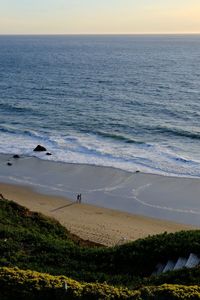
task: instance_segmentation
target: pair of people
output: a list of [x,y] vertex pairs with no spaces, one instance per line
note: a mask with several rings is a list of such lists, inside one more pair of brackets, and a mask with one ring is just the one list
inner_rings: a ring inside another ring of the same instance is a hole
[[78,194],[77,197],[77,203],[79,203],[80,204],[82,199],[82,195],[80,194]]

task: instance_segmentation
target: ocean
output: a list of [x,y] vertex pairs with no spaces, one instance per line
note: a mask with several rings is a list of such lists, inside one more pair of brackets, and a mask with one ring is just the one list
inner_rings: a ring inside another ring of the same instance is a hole
[[[200,177],[200,35],[163,35],[88,36],[70,36],[0,36],[0,154],[17,154],[29,156],[36,156],[42,159],[64,162],[116,167],[123,170],[175,176],[192,177]],[[44,146],[53,154],[49,157],[44,153],[36,153],[32,151],[38,143]]]

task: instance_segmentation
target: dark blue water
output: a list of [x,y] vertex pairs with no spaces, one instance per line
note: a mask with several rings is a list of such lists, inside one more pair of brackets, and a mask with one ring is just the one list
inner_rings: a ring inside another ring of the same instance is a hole
[[186,36],[0,36],[0,152],[33,155],[33,148],[38,144],[44,145],[53,154],[50,158],[43,154],[39,154],[40,158],[68,162],[72,162],[111,166],[131,171],[140,170],[146,172],[184,176],[200,176],[200,35]]

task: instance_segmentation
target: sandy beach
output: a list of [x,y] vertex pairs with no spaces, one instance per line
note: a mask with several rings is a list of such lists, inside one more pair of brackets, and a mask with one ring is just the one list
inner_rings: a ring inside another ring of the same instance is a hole
[[[133,173],[110,167],[97,166],[82,164],[72,164],[52,161],[31,157],[21,156],[20,159],[15,159],[10,155],[0,155],[0,182],[29,187],[33,189],[39,193],[54,196],[58,196],[69,199],[75,200],[78,193],[82,193],[82,203],[107,208],[138,215],[181,223],[200,227],[200,178],[191,178],[173,177],[141,173]],[[11,165],[7,165],[8,161]]]
[[[15,159],[10,155],[0,155],[0,192],[8,199],[13,200],[33,211],[37,211],[57,219],[73,233],[85,240],[89,240],[109,246],[163,232],[173,232],[186,229],[200,227],[200,180],[195,178],[170,177],[143,173],[133,173],[109,167],[101,167],[89,165],[70,164],[44,160],[33,157],[22,157]],[[82,193],[82,204],[76,204],[76,197],[78,193]]]
[[60,196],[53,196],[41,194],[28,187],[24,187],[15,185],[0,183],[0,191],[4,196],[6,198],[11,199],[33,211],[40,212],[56,219],[69,230],[83,239],[88,240],[108,246],[124,243],[133,240],[155,234],[165,232],[173,232],[181,230],[185,230],[193,228],[192,226],[178,224],[168,221],[159,220],[145,217],[122,212],[110,209],[103,208],[87,204],[77,204],[76,202]]

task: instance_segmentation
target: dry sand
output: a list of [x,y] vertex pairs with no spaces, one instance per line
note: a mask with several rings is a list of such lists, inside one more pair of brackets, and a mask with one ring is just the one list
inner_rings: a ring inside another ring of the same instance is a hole
[[57,196],[53,196],[41,194],[28,187],[25,187],[2,183],[4,184],[0,184],[0,191],[4,196],[5,198],[13,200],[33,211],[40,212],[56,219],[70,231],[84,239],[103,244],[109,246],[123,243],[129,241],[135,240],[139,238],[143,238],[147,236],[164,232],[173,232],[195,228],[188,225],[177,224],[169,221],[165,221],[122,212],[86,204],[78,204],[63,197]]

